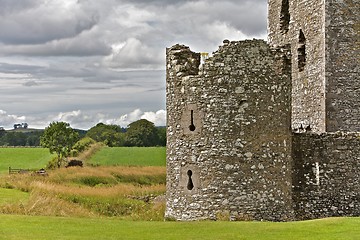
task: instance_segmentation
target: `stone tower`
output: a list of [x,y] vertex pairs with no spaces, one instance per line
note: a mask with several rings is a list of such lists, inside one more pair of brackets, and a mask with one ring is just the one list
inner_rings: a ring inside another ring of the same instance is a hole
[[166,50],[167,148],[167,166],[166,217],[178,220],[221,219],[227,216],[231,220],[259,220],[282,221],[321,218],[333,216],[360,216],[360,135],[359,22],[359,0],[269,0],[269,44],[262,40],[248,40],[236,42],[225,41],[213,55],[201,63],[201,54],[190,51],[189,47],[176,45]]
[[291,78],[288,49],[273,49],[263,40],[250,40],[238,42],[225,42],[213,56],[207,59],[199,71],[200,55],[191,51],[187,46],[175,45],[167,50],[167,110],[168,114],[167,163],[167,203],[166,216],[178,220],[215,219],[220,215],[226,215],[233,219],[245,219],[287,220],[292,219],[291,140],[290,126]]
[[269,0],[268,29],[269,33],[268,40],[270,45],[278,45],[291,44],[292,60],[292,76],[293,80],[292,95],[292,129],[307,128],[315,132],[354,131],[360,131],[360,39],[360,22],[359,18],[360,4],[359,0]]

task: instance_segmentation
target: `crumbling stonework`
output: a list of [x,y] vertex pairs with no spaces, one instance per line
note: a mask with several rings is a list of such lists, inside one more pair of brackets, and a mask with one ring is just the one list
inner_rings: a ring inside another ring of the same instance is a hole
[[[360,89],[357,39],[359,28],[357,1],[353,0],[339,1],[301,0],[270,0],[269,5],[269,44],[262,40],[250,40],[235,42],[224,41],[222,46],[201,64],[201,54],[192,52],[187,46],[177,45],[167,49],[167,194],[166,217],[179,220],[217,219],[226,216],[233,220],[259,220],[282,221],[308,219],[332,216],[360,216],[360,134],[349,131],[360,131],[359,94]],[[338,130],[343,132],[328,133]]]
[[[356,131],[360,131],[359,117],[360,113],[360,76],[359,60],[360,50],[359,37],[360,29],[359,16],[360,2],[356,0],[348,0],[344,1],[334,0],[274,0],[269,2],[269,45],[278,45],[291,44],[292,58],[292,76],[293,80],[292,93],[292,129],[311,128],[313,132]],[[287,20],[283,20],[285,15]]]
[[167,50],[167,95],[168,127],[167,174],[168,178],[167,195],[168,202],[166,215],[180,220],[210,218],[216,219],[216,215],[226,211],[232,218],[241,219],[287,220],[292,218],[291,183],[291,135],[289,130],[290,120],[290,99],[291,85],[290,68],[287,64],[290,52],[286,49],[272,49],[262,40],[225,43],[201,68],[199,74],[194,74],[190,69],[199,69],[199,55],[192,53],[188,47],[177,45]]

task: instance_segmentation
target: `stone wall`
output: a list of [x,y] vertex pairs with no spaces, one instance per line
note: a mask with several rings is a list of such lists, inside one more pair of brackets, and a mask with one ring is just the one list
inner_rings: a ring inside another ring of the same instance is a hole
[[291,86],[290,57],[288,49],[271,49],[267,43],[261,40],[251,40],[238,42],[224,41],[224,45],[199,67],[200,55],[192,52],[188,47],[180,45],[167,49],[167,127],[167,196],[166,217],[179,220],[214,219],[224,215],[234,219],[250,219],[281,221],[293,219],[292,202],[292,176],[290,118]]
[[326,99],[327,117],[327,131],[360,131],[360,52],[360,0],[326,0],[326,81],[327,95]]
[[[349,131],[360,131],[359,26],[359,0],[269,0],[269,44],[261,40],[251,40],[236,42],[224,41],[224,45],[202,64],[200,53],[194,53],[186,46],[176,45],[167,50],[167,196],[166,217],[181,220],[215,219],[226,217],[235,220],[263,220],[280,221],[309,219],[334,216],[360,216],[360,134]],[[301,134],[292,134],[291,129],[300,130]]]
[[[268,40],[270,45],[279,46],[287,44],[291,44],[292,60],[292,129],[306,128],[310,128],[314,132],[326,132],[325,109],[325,45],[325,0],[273,0],[269,1],[268,30]],[[284,29],[285,24],[288,30]],[[287,17],[288,21],[283,20]]]
[[[313,132],[360,131],[360,79],[359,75],[360,57],[360,22],[359,18],[360,4],[359,0],[271,0],[269,4],[268,28],[269,32],[269,45],[280,45],[291,44],[292,56],[292,75],[293,81],[292,108],[292,129],[311,127]],[[300,62],[304,62],[302,68],[298,67]]]
[[297,220],[328,217],[335,216],[360,216],[360,133],[339,133],[328,133],[319,135],[313,134],[295,134],[293,140],[293,149],[294,167],[293,174],[294,196],[293,196],[295,215]]

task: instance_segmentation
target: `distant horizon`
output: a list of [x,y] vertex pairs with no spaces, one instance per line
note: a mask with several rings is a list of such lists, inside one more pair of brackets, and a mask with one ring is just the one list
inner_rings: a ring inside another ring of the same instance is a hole
[[[2,129],[6,131],[10,131],[15,130],[13,131],[20,130],[18,131],[25,130],[30,130],[28,131],[35,130],[45,130],[46,127],[49,127],[47,126],[43,127],[45,128],[35,128],[29,127],[25,128],[20,127],[15,129],[14,127],[10,128],[7,128],[0,126],[0,130]],[[98,124],[101,124],[101,121],[93,126],[87,129],[79,128],[73,128],[70,123],[70,127],[74,129],[83,131],[87,131],[93,127],[94,127]],[[124,129],[128,128],[128,126],[122,126],[115,124],[105,124],[107,125],[114,125],[119,126]],[[155,125],[155,127],[159,128],[164,127],[166,127],[166,125]],[[17,124],[22,124],[20,123],[14,123],[14,125]],[[56,122],[55,120],[54,122]],[[106,123],[102,123],[104,124]],[[30,124],[28,125],[30,126]]]

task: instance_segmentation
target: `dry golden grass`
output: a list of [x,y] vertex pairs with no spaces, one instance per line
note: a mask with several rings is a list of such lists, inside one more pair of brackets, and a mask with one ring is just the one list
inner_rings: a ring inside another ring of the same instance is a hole
[[143,167],[133,166],[100,166],[98,167],[85,167],[81,168],[77,167],[57,169],[57,170],[49,173],[49,179],[55,181],[67,179],[68,180],[84,176],[113,177],[115,175],[125,175],[129,176],[130,175],[139,176],[166,175],[166,167],[147,166]]
[[[14,204],[8,204],[4,206],[0,206],[0,212],[5,213],[35,215],[62,216],[70,216],[87,217],[103,215],[107,216],[111,215],[112,210],[115,217],[124,214],[131,217],[131,219],[162,219],[164,210],[164,201],[154,203],[148,200],[156,196],[164,194],[166,188],[164,183],[158,184],[140,184],[136,182],[123,182],[119,181],[118,176],[131,176],[130,180],[147,176],[165,178],[165,167],[120,167],[93,167],[58,169],[49,172],[48,176],[36,176],[29,174],[21,174],[2,176],[0,180],[0,187],[18,189],[30,193],[30,198],[26,203]],[[83,179],[97,180],[104,181],[110,184],[98,184],[94,186],[89,186],[82,183]],[[120,206],[123,201],[127,206]],[[131,209],[123,210],[127,207]]]
[[33,182],[31,188],[43,192],[56,194],[69,195],[77,195],[89,197],[101,197],[110,198],[108,197],[140,196],[157,193],[161,193],[165,191],[165,185],[143,186],[141,187],[130,184],[118,184],[114,186],[106,187],[108,186],[102,187],[76,186],[64,185],[35,181],[37,182]]

